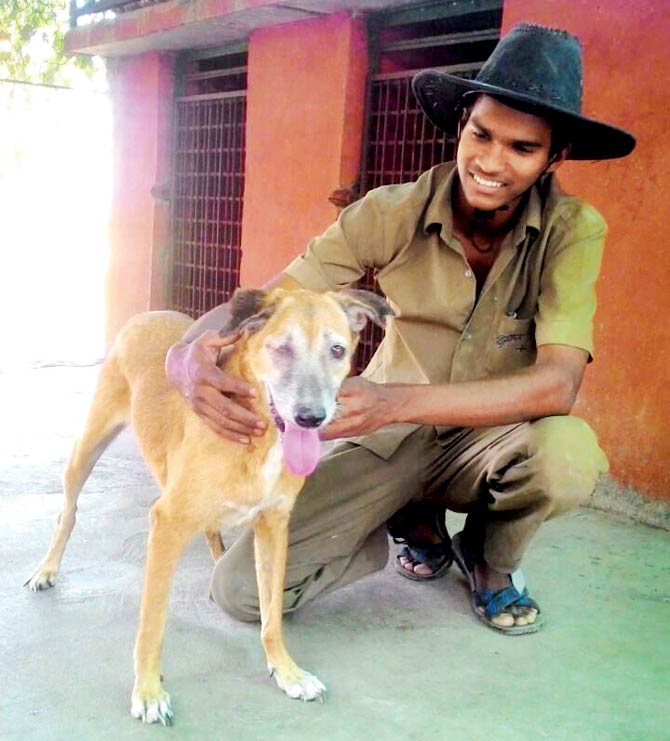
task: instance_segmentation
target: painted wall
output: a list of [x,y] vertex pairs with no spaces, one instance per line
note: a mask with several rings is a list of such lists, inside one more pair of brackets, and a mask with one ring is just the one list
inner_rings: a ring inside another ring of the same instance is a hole
[[308,240],[322,231],[336,218],[337,210],[327,199],[332,190],[352,185],[357,178],[363,127],[366,76],[368,67],[366,34],[362,22],[344,15],[334,15],[324,19],[295,23],[257,31],[250,37],[248,53],[248,89],[246,179],[243,222],[241,285],[260,285],[281,271],[293,257],[303,251]]
[[169,208],[167,202],[152,195],[152,190],[166,182],[169,176],[170,127],[173,89],[173,61],[171,55],[149,54],[108,60],[108,72],[113,109],[114,145],[113,180],[110,237],[110,257],[107,281],[107,307],[106,336],[109,345],[127,318],[141,311],[163,308],[162,285],[165,278],[162,255],[169,238]]
[[610,459],[611,473],[619,482],[653,498],[670,498],[670,385],[667,381],[670,363],[670,252],[662,235],[667,231],[667,193],[670,182],[670,92],[665,73],[670,66],[670,5],[664,0],[637,3],[626,0],[569,0],[505,0],[503,30],[523,20],[561,26],[579,36],[584,46],[585,69],[584,74],[585,112],[631,130],[638,139],[637,148],[628,159],[606,163],[570,163],[561,170],[560,179],[565,188],[594,204],[608,220],[609,234],[598,290],[599,305],[596,320],[596,360],[589,368],[577,411],[593,424]]

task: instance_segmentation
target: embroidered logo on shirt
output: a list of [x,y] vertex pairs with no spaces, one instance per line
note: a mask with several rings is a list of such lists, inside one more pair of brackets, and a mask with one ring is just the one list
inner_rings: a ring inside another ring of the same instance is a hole
[[495,339],[495,344],[498,349],[502,349],[514,343],[520,343],[519,345],[510,348],[518,352],[525,351],[529,349],[527,342],[529,338],[527,334],[523,333],[512,333],[510,334],[504,334],[498,335]]

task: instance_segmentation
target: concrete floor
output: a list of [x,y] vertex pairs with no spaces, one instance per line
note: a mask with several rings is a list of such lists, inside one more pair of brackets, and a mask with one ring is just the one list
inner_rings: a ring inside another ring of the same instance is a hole
[[288,700],[266,675],[257,626],[234,623],[207,599],[211,563],[204,541],[194,540],[181,564],[174,587],[162,668],[176,714],[174,728],[145,727],[129,715],[133,644],[142,579],[148,507],[157,494],[129,433],[123,433],[98,464],[81,498],[79,518],[56,588],[36,595],[21,586],[46,550],[60,505],[59,477],[95,378],[96,368],[51,367],[0,374],[0,405],[4,422],[0,431],[0,739],[138,739],[142,738],[329,741],[563,739],[670,739],[670,533],[588,508],[546,525],[532,544],[525,567],[526,577],[548,620],[545,630],[533,636],[507,638],[485,628],[471,615],[465,583],[455,569],[437,583],[417,584],[397,577],[391,568],[324,598],[285,621],[286,640],[298,662],[318,675],[330,689],[325,705]]

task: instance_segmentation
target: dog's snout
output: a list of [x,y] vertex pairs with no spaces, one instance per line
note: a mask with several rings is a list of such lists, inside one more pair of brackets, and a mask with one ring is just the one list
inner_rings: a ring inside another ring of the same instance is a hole
[[298,426],[305,428],[314,428],[319,426],[323,422],[326,417],[326,411],[321,407],[317,408],[303,407],[299,407],[295,415],[295,421]]

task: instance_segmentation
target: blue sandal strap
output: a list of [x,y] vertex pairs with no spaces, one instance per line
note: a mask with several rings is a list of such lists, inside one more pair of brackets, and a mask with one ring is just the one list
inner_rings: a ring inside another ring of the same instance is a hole
[[447,560],[451,563],[451,551],[442,542],[431,546],[421,547],[406,545],[396,557],[403,557],[418,563],[426,565],[431,571],[435,571],[442,567]]
[[536,602],[528,596],[528,591],[525,587],[523,592],[519,592],[515,587],[512,586],[495,592],[489,589],[483,590],[477,594],[478,600],[485,611],[486,617],[490,619],[497,616],[511,606],[515,605],[534,608],[539,612],[539,608]]

